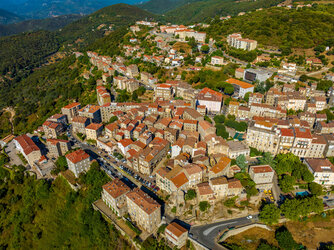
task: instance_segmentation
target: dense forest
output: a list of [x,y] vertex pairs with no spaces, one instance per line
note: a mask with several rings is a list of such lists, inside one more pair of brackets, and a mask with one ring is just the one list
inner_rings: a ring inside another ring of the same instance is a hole
[[283,8],[272,8],[254,12],[225,21],[215,19],[207,30],[208,34],[217,39],[235,32],[241,32],[243,36],[249,38],[257,40],[261,45],[288,46],[296,48],[308,48],[328,42],[333,43],[334,23],[334,5],[317,5],[311,8],[295,9],[290,10]]
[[201,1],[197,1],[193,3],[187,4],[170,11],[165,14],[167,20],[171,22],[177,22],[186,24],[188,23],[208,21],[212,18],[216,16],[236,15],[240,12],[244,12],[253,11],[259,8],[265,8],[276,5],[282,1],[280,0],[269,0],[247,1],[223,0],[205,0]]
[[202,0],[151,0],[146,2],[145,2],[138,5],[138,7],[153,13],[162,14],[164,13],[172,10],[179,7],[190,4],[194,2],[200,1]]
[[67,15],[56,17],[39,20],[36,19],[23,21],[5,25],[0,25],[0,36],[5,36],[17,34],[24,32],[31,32],[41,30],[54,31],[59,29],[70,23],[71,23],[83,17],[81,16],[83,15],[70,14],[72,15]]
[[59,248],[82,249],[125,249],[130,247],[126,241],[122,239],[117,230],[103,219],[99,212],[94,211],[91,204],[100,197],[101,189],[102,185],[110,180],[105,173],[96,166],[92,166],[90,170],[85,175],[81,176],[80,181],[84,188],[78,192],[74,192],[63,178],[59,177],[53,182],[46,180],[36,180],[35,176],[30,176],[25,171],[24,166],[15,166],[10,170],[0,166],[0,196],[1,200],[0,207],[0,249],[54,249]]
[[[96,102],[96,96],[95,92],[96,80],[101,76],[101,72],[94,72],[95,76],[86,81],[81,75],[91,67],[88,56],[84,56],[76,59],[74,55],[66,58],[54,64],[49,65],[35,71],[23,80],[18,81],[14,84],[8,84],[13,82],[5,78],[5,82],[0,90],[0,110],[8,106],[15,107],[16,113],[14,121],[15,132],[19,133],[31,131],[42,124],[44,120],[56,112],[60,111],[61,107],[65,105],[72,100],[77,100],[84,104],[92,103]],[[125,29],[119,29],[92,44],[91,48],[99,47],[101,51],[105,52],[111,56],[118,54],[117,48],[125,33]],[[0,137],[5,136],[0,134]]]
[[30,33],[13,36],[0,38],[0,74],[4,75],[9,71],[11,77],[20,77],[22,76],[18,73],[23,71],[28,72],[37,67],[43,63],[46,56],[56,52],[59,48],[59,40],[55,34],[51,32],[43,31],[38,32]]

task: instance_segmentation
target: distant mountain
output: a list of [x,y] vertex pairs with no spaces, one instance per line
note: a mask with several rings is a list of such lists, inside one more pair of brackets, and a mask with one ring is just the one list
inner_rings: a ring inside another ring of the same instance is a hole
[[0,8],[8,10],[31,19],[36,19],[47,18],[61,15],[74,14],[88,14],[92,13],[97,10],[107,6],[117,4],[119,3],[136,4],[143,2],[143,0],[22,0],[18,3],[9,0],[7,4],[4,0],[0,0]]
[[8,24],[18,22],[23,20],[23,18],[15,14],[10,12],[3,9],[0,9],[0,24]]
[[150,0],[150,1],[137,5],[139,7],[143,9],[153,13],[162,14],[169,11],[181,6],[184,6],[190,3],[200,1],[202,0]]
[[36,19],[23,21],[21,22],[4,25],[0,25],[0,36],[5,36],[17,34],[24,32],[30,32],[40,30],[54,31],[59,29],[62,28],[68,24],[73,22],[83,17],[82,15],[77,14],[73,14],[71,15],[65,15],[57,17],[44,19]]
[[279,3],[283,0],[250,0],[246,1],[226,0],[202,0],[186,4],[176,8],[166,13],[165,14],[167,20],[171,22],[188,23],[197,22],[201,22],[212,18],[216,16],[235,15],[241,12],[253,11],[260,8],[266,8],[277,5]]

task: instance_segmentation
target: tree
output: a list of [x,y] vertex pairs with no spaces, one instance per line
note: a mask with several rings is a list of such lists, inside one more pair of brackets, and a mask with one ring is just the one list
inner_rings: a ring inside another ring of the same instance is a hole
[[267,224],[271,225],[273,224],[277,224],[280,217],[280,210],[276,205],[272,204],[266,204],[262,209],[260,212],[259,216],[260,220]]
[[266,242],[261,242],[257,248],[257,250],[278,250],[278,248],[274,246],[269,244]]
[[244,100],[248,103],[249,102],[249,98],[250,92],[247,92],[244,97]]
[[284,193],[287,193],[293,190],[294,189],[293,186],[295,183],[296,182],[295,177],[287,175],[284,175],[282,179],[280,180],[279,181],[279,185],[281,189]]
[[202,45],[201,47],[201,51],[204,53],[208,53],[210,49],[211,48],[207,45]]
[[312,183],[309,183],[309,191],[314,195],[318,196],[322,194],[323,190],[322,186],[319,184],[314,182],[310,182]]
[[207,121],[212,124],[212,121],[209,116],[205,115],[204,118],[205,121]]
[[234,89],[232,85],[231,86],[229,85],[224,88],[224,93],[227,95],[232,95],[234,93]]
[[277,229],[275,233],[275,237],[280,247],[281,248],[285,250],[299,249],[299,246],[293,238],[292,235],[285,226],[283,226],[278,229]]
[[109,121],[109,123],[112,123],[118,120],[118,117],[116,116],[112,116]]
[[216,115],[214,118],[215,123],[224,123],[225,121],[225,116],[223,115]]
[[192,199],[196,198],[196,191],[192,189],[189,189],[185,195],[185,200],[194,200]]
[[206,201],[201,201],[199,204],[200,211],[205,212],[209,207],[210,209],[210,204]]
[[239,155],[236,159],[236,164],[240,167],[243,172],[245,172],[247,168],[246,158],[245,155],[241,154],[243,155]]
[[276,162],[274,158],[269,152],[265,152],[261,158],[259,158],[259,164],[264,165],[271,165],[269,166],[274,167],[276,166]]

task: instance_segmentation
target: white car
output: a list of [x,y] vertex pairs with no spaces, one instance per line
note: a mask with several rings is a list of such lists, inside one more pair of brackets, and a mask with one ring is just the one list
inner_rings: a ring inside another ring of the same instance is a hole
[[246,217],[248,218],[246,219],[252,219],[253,218],[252,215],[250,215]]

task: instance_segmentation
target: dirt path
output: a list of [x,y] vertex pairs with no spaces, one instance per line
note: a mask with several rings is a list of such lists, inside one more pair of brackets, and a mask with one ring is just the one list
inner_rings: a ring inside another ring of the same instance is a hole
[[5,112],[9,112],[11,115],[10,119],[9,119],[11,126],[12,134],[14,134],[14,129],[13,120],[15,116],[15,114],[16,114],[14,109],[12,107],[8,107],[4,109]]

